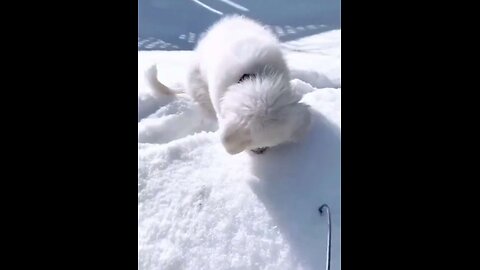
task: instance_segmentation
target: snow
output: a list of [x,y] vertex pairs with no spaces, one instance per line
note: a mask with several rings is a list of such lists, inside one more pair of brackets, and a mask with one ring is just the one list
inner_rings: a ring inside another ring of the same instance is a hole
[[332,269],[340,269],[340,152],[341,146],[340,29],[283,44],[288,64],[292,72],[292,84],[297,92],[304,94],[302,101],[310,105],[313,118],[312,128],[306,137],[300,142],[270,149],[260,156],[247,152],[232,156],[225,152],[216,133],[216,123],[202,117],[197,105],[188,99],[154,94],[144,81],[143,72],[152,64],[156,62],[160,80],[167,86],[174,87],[181,83],[192,52],[188,51],[139,51],[139,84],[138,103],[139,107],[138,142],[138,266],[140,270],[166,269],[324,269],[326,257],[327,217],[319,215],[318,207],[324,203],[329,204],[332,215]]

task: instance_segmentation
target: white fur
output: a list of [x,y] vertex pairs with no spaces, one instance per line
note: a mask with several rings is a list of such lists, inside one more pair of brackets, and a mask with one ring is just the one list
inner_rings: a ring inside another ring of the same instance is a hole
[[[291,90],[288,68],[280,50],[279,42],[274,35],[255,21],[239,16],[229,16],[222,19],[211,27],[199,42],[195,50],[195,55],[188,73],[186,87],[186,92],[204,108],[213,117],[218,118],[222,142],[227,152],[231,154],[236,154],[247,149],[254,149],[260,147],[270,147],[287,142],[298,140],[306,131],[310,124],[310,113],[306,105],[299,103],[300,97]],[[237,83],[243,74],[256,74],[256,76]]]

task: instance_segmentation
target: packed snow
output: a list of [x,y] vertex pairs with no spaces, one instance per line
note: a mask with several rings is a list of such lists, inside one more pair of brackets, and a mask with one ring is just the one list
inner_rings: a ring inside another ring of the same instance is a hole
[[145,81],[144,72],[153,64],[157,65],[159,81],[170,87],[181,87],[192,51],[139,51],[138,56],[139,71],[138,114],[138,266],[139,270],[172,269],[324,269],[326,258],[327,234],[327,217],[319,214],[318,209],[324,202],[330,206],[332,217],[332,248],[331,269],[340,270],[340,208],[341,81],[340,72],[340,29],[282,44],[287,62],[292,74],[292,84],[295,90],[304,95],[302,101],[310,106],[313,120],[311,129],[302,141],[273,148],[260,155],[244,152],[233,156],[226,153],[219,140],[216,121],[203,118],[197,105],[186,97],[163,96],[153,92]]

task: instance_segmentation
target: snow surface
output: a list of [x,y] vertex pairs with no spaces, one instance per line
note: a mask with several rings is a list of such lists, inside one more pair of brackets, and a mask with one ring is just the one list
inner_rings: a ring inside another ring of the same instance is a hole
[[152,64],[156,62],[160,80],[167,86],[180,88],[192,51],[139,51],[138,136],[138,264],[139,270],[165,269],[324,269],[326,256],[327,218],[319,215],[318,208],[324,203],[329,203],[332,215],[332,256],[331,269],[340,269],[340,160],[341,138],[340,29],[283,44],[287,61],[292,73],[292,83],[296,91],[305,95],[301,101],[310,105],[313,118],[312,128],[303,141],[270,149],[260,156],[247,152],[232,156],[225,152],[216,133],[217,123],[202,117],[196,104],[186,98],[157,95],[153,93],[144,80],[143,73]]

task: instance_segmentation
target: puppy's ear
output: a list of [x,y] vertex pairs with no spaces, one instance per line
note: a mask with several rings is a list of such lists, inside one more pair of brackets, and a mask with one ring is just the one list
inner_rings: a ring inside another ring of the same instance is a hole
[[228,121],[221,129],[221,141],[224,147],[229,154],[234,155],[239,153],[245,150],[247,146],[248,146],[252,143],[250,132],[246,127],[233,121]]
[[309,109],[309,106],[301,103],[298,103],[294,105],[293,111],[294,123],[297,123],[296,127],[292,134],[292,141],[296,142],[303,138],[309,129],[311,125],[311,113]]

